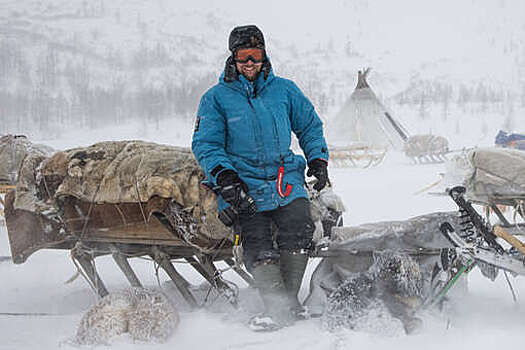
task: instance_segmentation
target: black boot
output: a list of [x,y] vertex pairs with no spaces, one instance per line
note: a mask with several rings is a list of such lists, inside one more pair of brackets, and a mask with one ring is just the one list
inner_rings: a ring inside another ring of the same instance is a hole
[[255,285],[259,292],[265,307],[265,313],[251,317],[249,324],[250,328],[255,331],[273,331],[283,327],[292,325],[294,321],[289,312],[289,304],[288,300],[282,279],[279,267],[276,262],[268,262],[257,265],[253,268],[252,273],[255,283]]
[[280,268],[290,307],[292,313],[296,319],[305,319],[309,318],[306,308],[302,306],[298,299],[298,295],[308,260],[308,254],[302,250],[293,251],[281,250],[280,255]]

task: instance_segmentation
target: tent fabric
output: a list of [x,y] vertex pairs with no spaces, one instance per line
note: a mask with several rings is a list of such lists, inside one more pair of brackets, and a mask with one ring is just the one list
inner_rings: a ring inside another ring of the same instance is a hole
[[329,144],[338,147],[348,146],[356,142],[363,142],[372,146],[376,146],[392,148],[398,150],[402,150],[404,143],[404,131],[401,125],[393,119],[386,109],[381,103],[366,81],[366,76],[367,70],[364,74],[360,72],[357,87],[332,121],[327,126],[327,139]]

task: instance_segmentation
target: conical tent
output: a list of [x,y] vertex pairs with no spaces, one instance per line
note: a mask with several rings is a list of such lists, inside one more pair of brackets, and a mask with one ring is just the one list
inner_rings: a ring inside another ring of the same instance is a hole
[[366,81],[370,68],[358,72],[358,83],[353,93],[332,121],[327,126],[327,133],[328,143],[337,147],[348,146],[360,142],[373,146],[393,148],[399,150],[403,149],[403,145],[408,136],[403,127],[395,120],[391,116],[380,102]]

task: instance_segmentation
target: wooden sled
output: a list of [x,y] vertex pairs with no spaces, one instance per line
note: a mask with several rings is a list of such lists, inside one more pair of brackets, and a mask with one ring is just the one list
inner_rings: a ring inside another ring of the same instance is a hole
[[[228,239],[217,241],[209,240],[205,238],[186,236],[184,232],[173,227],[177,215],[185,215],[167,199],[153,198],[145,203],[100,204],[82,202],[72,197],[65,199],[60,215],[44,217],[29,211],[14,208],[15,191],[9,191],[5,201],[5,213],[13,263],[21,264],[33,253],[41,249],[59,249],[70,250],[75,264],[97,294],[102,297],[109,293],[96,270],[95,259],[100,256],[111,255],[132,286],[142,286],[140,281],[127,260],[134,257],[149,257],[165,271],[191,308],[199,307],[199,303],[190,290],[191,285],[177,270],[171,260],[180,259],[189,264],[215,288],[219,293],[227,298],[232,304],[236,305],[236,291],[229,282],[223,280],[215,265],[216,261],[224,261],[249,284],[254,284],[251,276],[235,264],[232,253],[232,242]],[[163,214],[166,208],[175,212],[173,216]]]
[[339,147],[332,147],[329,149],[330,157],[330,165],[334,167],[344,167],[367,168],[379,165],[384,159],[388,148],[381,147],[374,147],[364,144],[356,144],[351,146]]

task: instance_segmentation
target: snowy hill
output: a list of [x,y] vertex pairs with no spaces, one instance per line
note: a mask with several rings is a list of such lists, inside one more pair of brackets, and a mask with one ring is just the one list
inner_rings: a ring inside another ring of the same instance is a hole
[[501,117],[525,105],[525,24],[520,14],[525,12],[522,2],[473,0],[459,4],[450,0],[430,4],[407,0],[395,2],[339,1],[326,5],[292,2],[266,1],[263,10],[249,10],[233,2],[216,3],[210,0],[193,1],[191,5],[181,6],[169,1],[84,1],[25,1],[5,1],[0,6],[0,30],[4,36],[0,43],[0,102],[5,105],[0,133],[14,132],[42,134],[53,137],[72,127],[93,128],[135,120],[157,125],[161,119],[192,118],[201,94],[216,81],[227,55],[227,35],[236,24],[256,23],[265,31],[268,50],[277,74],[294,79],[328,120],[334,115],[355,87],[357,69],[371,65],[375,69],[370,80],[377,93],[395,112],[399,106],[408,106],[402,117],[408,122],[422,109],[421,104],[448,103],[466,108],[469,114],[473,113],[469,104],[487,101],[490,106],[501,105],[497,113]]

